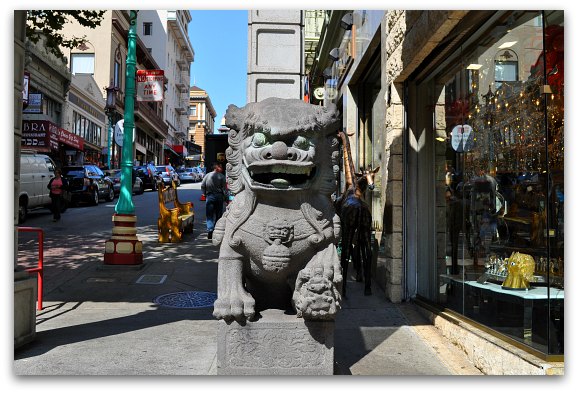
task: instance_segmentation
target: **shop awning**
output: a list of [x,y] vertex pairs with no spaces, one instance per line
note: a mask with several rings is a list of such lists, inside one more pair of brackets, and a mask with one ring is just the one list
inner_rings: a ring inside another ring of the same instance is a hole
[[175,151],[179,154],[185,157],[189,154],[188,153],[187,148],[183,145],[173,145],[174,151]]
[[198,161],[202,161],[202,155],[200,154],[196,154],[192,155],[186,156],[186,160]]
[[58,150],[58,143],[62,143],[75,149],[82,151],[84,147],[84,139],[59,127],[50,121],[42,120],[22,120],[22,146],[28,148],[33,148],[38,150],[43,149],[44,151],[52,149],[53,150]]
[[164,150],[168,151],[173,154],[177,156],[180,156],[180,154],[176,152],[173,148],[172,149],[169,145],[165,144],[164,146]]

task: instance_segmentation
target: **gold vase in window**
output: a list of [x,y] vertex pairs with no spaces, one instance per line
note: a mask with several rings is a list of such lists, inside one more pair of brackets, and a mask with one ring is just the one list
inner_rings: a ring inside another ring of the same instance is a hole
[[503,288],[510,289],[528,289],[530,286],[530,282],[533,278],[535,266],[535,261],[531,255],[514,252],[508,260],[507,268],[508,274],[502,285]]

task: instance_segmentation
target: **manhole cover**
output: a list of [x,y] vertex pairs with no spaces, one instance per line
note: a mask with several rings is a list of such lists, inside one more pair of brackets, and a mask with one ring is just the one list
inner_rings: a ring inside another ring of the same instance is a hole
[[199,308],[212,307],[217,297],[217,293],[207,292],[190,291],[188,292],[180,292],[161,295],[155,298],[153,302],[162,306],[173,308]]

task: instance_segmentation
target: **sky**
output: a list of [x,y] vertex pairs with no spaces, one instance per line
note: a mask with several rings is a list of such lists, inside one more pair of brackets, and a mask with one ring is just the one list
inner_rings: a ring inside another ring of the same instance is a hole
[[248,14],[248,10],[223,10],[191,10],[192,21],[189,25],[189,36],[195,55],[194,61],[191,65],[191,83],[207,92],[217,113],[215,120],[215,130],[219,127],[227,108],[231,104],[241,107],[246,104]]

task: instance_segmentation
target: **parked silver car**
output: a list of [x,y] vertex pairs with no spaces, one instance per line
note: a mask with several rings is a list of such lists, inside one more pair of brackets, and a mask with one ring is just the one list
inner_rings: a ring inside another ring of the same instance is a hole
[[203,178],[205,174],[204,169],[205,168],[198,167],[194,167],[192,168],[197,174],[200,182]]
[[177,173],[182,183],[183,182],[196,182],[200,181],[200,179],[197,173],[194,169],[195,168],[188,167],[184,168],[177,169]]
[[[108,171],[108,175],[113,182],[113,187],[115,195],[119,196],[121,185],[121,169],[116,169],[114,170]],[[133,176],[134,180],[133,187],[133,192],[136,196],[144,193],[144,187],[143,182],[134,172]]]
[[164,185],[170,185],[172,180],[173,181],[174,181],[177,187],[180,186],[181,181],[175,169],[170,165],[157,165],[156,167],[157,173],[162,177]]

